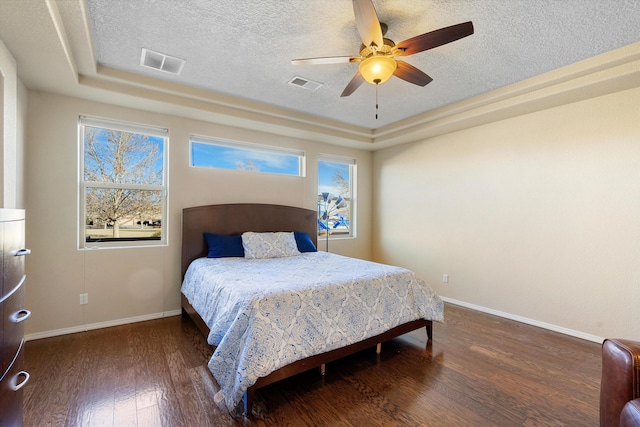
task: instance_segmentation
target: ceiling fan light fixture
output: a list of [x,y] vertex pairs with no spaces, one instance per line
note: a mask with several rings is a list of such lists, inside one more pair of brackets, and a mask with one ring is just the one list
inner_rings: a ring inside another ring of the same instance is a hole
[[386,82],[393,74],[397,67],[397,62],[391,57],[379,55],[374,55],[360,62],[359,67],[359,71],[365,81],[371,84],[378,84]]
[[328,64],[359,63],[359,69],[344,89],[340,96],[345,97],[350,95],[365,81],[376,86],[385,82],[393,75],[409,83],[423,87],[433,80],[430,76],[405,61],[395,59],[395,57],[404,57],[432,49],[455,41],[473,34],[474,30],[473,23],[469,21],[421,34],[397,43],[384,37],[387,26],[379,20],[372,0],[353,0],[353,5],[356,24],[362,43],[359,56],[339,56],[298,59],[292,60],[293,65],[304,64]]

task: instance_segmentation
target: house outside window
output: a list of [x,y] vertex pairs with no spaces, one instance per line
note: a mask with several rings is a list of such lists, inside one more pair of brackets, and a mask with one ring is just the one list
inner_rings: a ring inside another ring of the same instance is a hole
[[355,218],[356,202],[355,193],[356,165],[355,159],[329,156],[320,156],[318,163],[318,236],[324,238],[355,237]]
[[167,188],[166,183],[168,130],[154,127],[80,116],[79,127],[80,162],[79,219],[79,248],[166,245],[167,224]]

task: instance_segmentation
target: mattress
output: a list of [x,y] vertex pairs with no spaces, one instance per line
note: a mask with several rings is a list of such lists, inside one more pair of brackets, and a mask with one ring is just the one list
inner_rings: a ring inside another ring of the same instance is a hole
[[351,258],[324,252],[312,252],[290,257],[263,259],[229,258],[200,258],[193,261],[186,272],[181,291],[210,328],[208,343],[216,347],[208,366],[221,388],[221,395],[229,411],[234,411],[242,399],[244,392],[260,378],[295,361],[349,345],[382,333],[398,325],[418,319],[443,321],[443,302],[427,284],[407,269]]

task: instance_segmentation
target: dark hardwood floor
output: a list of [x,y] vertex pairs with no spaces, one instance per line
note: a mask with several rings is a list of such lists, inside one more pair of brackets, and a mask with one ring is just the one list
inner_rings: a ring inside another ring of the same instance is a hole
[[314,370],[266,387],[256,393],[255,417],[235,419],[213,402],[217,387],[206,366],[211,350],[192,322],[180,316],[26,342],[26,367],[32,378],[25,388],[24,426],[78,426],[85,425],[128,426],[264,426],[268,425],[303,426],[597,426],[600,373],[600,345],[456,306],[447,303],[444,324],[434,323],[434,341],[427,346],[424,328],[384,344],[379,358],[373,348],[330,364],[324,377]]

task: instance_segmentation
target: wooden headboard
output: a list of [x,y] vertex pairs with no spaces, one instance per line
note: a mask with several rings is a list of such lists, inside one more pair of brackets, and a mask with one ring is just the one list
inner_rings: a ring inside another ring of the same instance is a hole
[[182,222],[182,255],[181,270],[183,278],[190,263],[197,258],[207,256],[208,249],[203,236],[203,232],[225,235],[238,235],[248,231],[258,232],[299,231],[307,232],[317,247],[317,211],[289,206],[265,204],[246,204],[227,204],[192,207],[183,209]]

